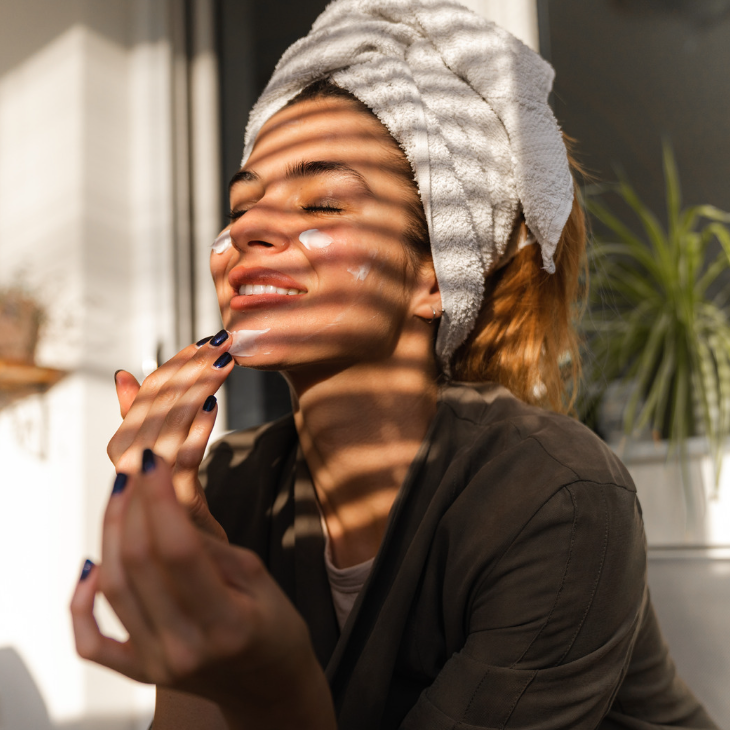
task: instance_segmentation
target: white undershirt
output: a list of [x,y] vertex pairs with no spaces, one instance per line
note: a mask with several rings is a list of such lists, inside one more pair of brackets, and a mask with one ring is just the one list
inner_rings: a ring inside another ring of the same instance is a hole
[[370,573],[375,558],[372,558],[362,563],[346,568],[339,568],[333,565],[331,552],[330,539],[326,523],[320,507],[320,514],[325,543],[324,557],[326,570],[328,577],[334,606],[338,623],[341,631],[344,626],[356,600]]

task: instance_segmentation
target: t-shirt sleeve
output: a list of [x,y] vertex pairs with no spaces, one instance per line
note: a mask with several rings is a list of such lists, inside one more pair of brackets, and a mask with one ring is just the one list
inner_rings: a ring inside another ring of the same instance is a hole
[[589,730],[597,727],[609,710],[625,675],[647,602],[645,582],[645,543],[641,516],[634,492],[616,485],[577,481],[558,490],[531,518],[494,564],[485,565],[473,586],[465,623],[466,638],[462,648],[449,658],[434,681],[421,695],[402,723],[401,730],[466,730],[470,728],[561,729]]

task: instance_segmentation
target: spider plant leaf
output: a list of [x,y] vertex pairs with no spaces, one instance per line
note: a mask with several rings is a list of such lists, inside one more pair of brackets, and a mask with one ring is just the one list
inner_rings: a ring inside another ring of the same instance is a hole
[[724,252],[727,258],[728,264],[730,266],[730,231],[724,226],[718,223],[711,223],[706,226],[705,230],[709,230],[717,239],[721,245]]
[[643,406],[636,420],[635,430],[641,430],[651,420],[656,431],[657,422],[661,423],[659,413],[663,419],[663,405],[669,400],[671,380],[675,364],[673,341],[671,337],[665,337],[661,359],[661,363],[658,368],[656,374],[650,384],[650,388]]
[[708,205],[698,205],[693,208],[696,215],[718,222],[730,223],[730,213],[724,211],[714,206]]
[[669,233],[670,237],[673,241],[678,242],[681,225],[680,215],[681,203],[681,192],[677,167],[672,148],[668,140],[663,140],[663,161],[669,228]]
[[655,258],[651,254],[646,245],[639,241],[636,243],[606,243],[592,246],[593,250],[593,259],[599,260],[603,263],[609,257],[625,257],[626,259],[633,260],[640,265],[654,278],[661,280],[662,276],[662,272]]
[[657,433],[662,433],[666,416],[667,409],[670,401],[672,389],[672,381],[676,367],[676,341],[670,334],[665,338],[664,351],[664,357],[662,365],[662,369],[658,372],[656,380],[653,386],[657,389],[656,404],[653,413],[653,430]]
[[635,384],[624,414],[624,429],[627,434],[632,433],[636,423],[635,418],[636,410],[641,398],[645,394],[652,375],[657,371],[657,363],[661,358],[661,348],[669,321],[669,316],[665,312],[650,331],[645,346],[636,361],[635,378]]
[[694,288],[695,297],[700,300],[705,294],[707,289],[717,278],[721,273],[730,267],[730,261],[727,254],[722,250],[697,281]]
[[650,244],[658,258],[666,275],[670,275],[672,270],[671,252],[665,233],[656,217],[639,198],[627,180],[623,179],[619,181],[619,194],[632,209],[642,223]]
[[587,199],[586,206],[589,213],[603,224],[610,230],[622,241],[643,247],[645,244],[621,221],[605,206],[593,199]]

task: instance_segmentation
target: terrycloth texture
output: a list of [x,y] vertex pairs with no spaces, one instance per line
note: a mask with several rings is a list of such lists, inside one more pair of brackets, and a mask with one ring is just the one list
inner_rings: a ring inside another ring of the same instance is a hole
[[370,108],[403,149],[413,169],[426,216],[435,269],[441,292],[443,311],[435,350],[442,368],[448,373],[451,356],[472,330],[482,302],[486,274],[501,260],[520,210],[541,247],[545,270],[554,273],[553,255],[572,206],[573,186],[562,136],[547,102],[554,74],[550,65],[509,33],[450,0],[334,0],[317,19],[308,35],[286,50],[249,118],[242,165],[249,157],[256,137],[265,122],[310,83],[327,76]]

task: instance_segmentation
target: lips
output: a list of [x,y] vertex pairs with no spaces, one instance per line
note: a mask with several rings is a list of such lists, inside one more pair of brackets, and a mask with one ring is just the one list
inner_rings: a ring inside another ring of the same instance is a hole
[[261,267],[248,267],[238,266],[232,269],[229,275],[229,283],[236,293],[230,303],[231,309],[240,311],[265,308],[293,301],[307,292],[307,288],[288,275],[278,271]]

